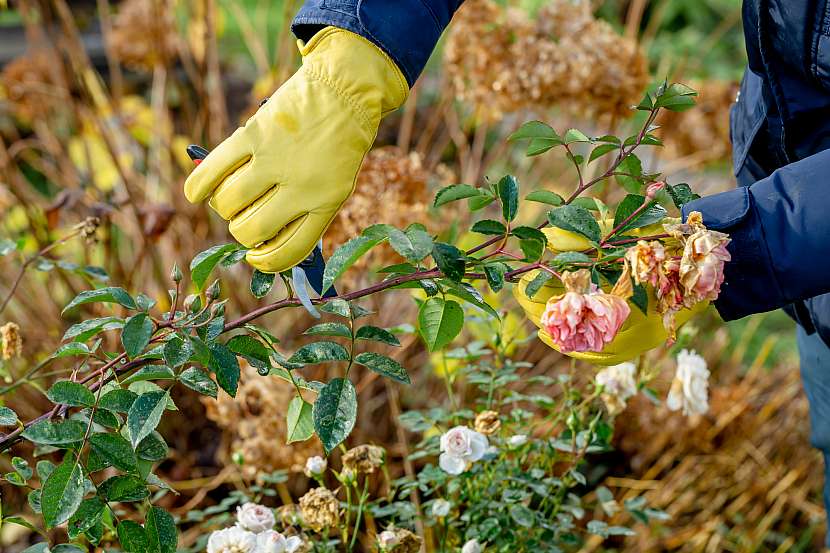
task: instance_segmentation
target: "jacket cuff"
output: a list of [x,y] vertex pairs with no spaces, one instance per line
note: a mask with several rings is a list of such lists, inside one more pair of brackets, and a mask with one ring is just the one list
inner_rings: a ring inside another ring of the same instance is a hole
[[292,23],[292,30],[299,39],[306,41],[325,26],[333,26],[348,30],[369,40],[382,49],[393,60],[404,75],[411,88],[423,69],[444,29],[449,23],[461,0],[398,0],[393,2],[388,0],[308,0],[302,7]]
[[786,303],[774,272],[763,231],[759,221],[751,192],[748,187],[740,187],[733,190],[705,197],[685,204],[681,209],[684,221],[692,211],[699,211],[707,228],[729,234],[731,241],[727,248],[732,258],[724,267],[725,278],[719,296],[714,304],[720,315],[726,321],[735,320],[751,314],[774,310]]

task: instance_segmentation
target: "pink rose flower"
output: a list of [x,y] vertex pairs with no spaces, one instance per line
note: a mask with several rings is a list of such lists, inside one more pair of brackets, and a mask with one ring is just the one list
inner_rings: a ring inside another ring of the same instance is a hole
[[623,323],[630,314],[630,309],[625,299],[615,295],[605,293],[590,284],[590,272],[581,270],[563,275],[563,281],[567,290],[565,294],[550,299],[541,318],[541,324],[543,328],[563,353],[592,351],[598,352],[614,339]]
[[625,259],[631,268],[633,278],[637,284],[650,284],[656,288],[662,279],[662,265],[666,258],[666,253],[663,244],[657,241],[638,241],[636,245],[628,249],[625,254]]
[[680,265],[679,275],[685,292],[685,303],[689,308],[698,302],[717,299],[724,276],[724,267],[726,262],[731,260],[731,256],[726,247],[731,240],[726,234],[701,228],[689,237],[686,241]]

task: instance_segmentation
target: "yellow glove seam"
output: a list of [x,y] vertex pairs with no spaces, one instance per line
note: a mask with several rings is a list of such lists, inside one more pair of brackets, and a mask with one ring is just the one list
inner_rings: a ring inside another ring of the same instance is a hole
[[370,115],[363,109],[361,105],[347,94],[325,75],[306,66],[303,66],[303,71],[307,74],[309,78],[322,82],[331,88],[339,98],[351,108],[366,127],[370,129],[374,123]]

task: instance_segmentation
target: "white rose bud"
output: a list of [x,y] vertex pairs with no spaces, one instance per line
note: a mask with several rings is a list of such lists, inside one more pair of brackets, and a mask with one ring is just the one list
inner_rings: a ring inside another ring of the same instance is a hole
[[310,477],[323,475],[327,468],[327,460],[319,456],[314,456],[307,459],[305,467],[305,474]]
[[439,518],[446,517],[449,513],[451,509],[451,505],[449,501],[442,499],[436,499],[432,505],[431,509],[431,513],[433,517]]
[[475,539],[471,539],[464,544],[461,551],[463,553],[482,553],[483,549],[480,543]]
[[237,520],[240,527],[251,532],[258,533],[270,530],[275,526],[275,517],[271,509],[262,505],[251,503],[246,503],[240,507],[237,507]]
[[511,436],[508,440],[508,444],[512,447],[520,447],[526,444],[528,440],[527,435],[521,434]]

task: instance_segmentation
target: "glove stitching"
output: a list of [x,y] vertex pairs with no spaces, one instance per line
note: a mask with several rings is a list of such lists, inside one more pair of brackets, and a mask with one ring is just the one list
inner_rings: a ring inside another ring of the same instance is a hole
[[339,87],[330,79],[324,75],[305,65],[303,69],[310,78],[317,80],[329,86],[355,113],[361,120],[367,130],[371,130],[373,121],[369,114],[352,98]]

